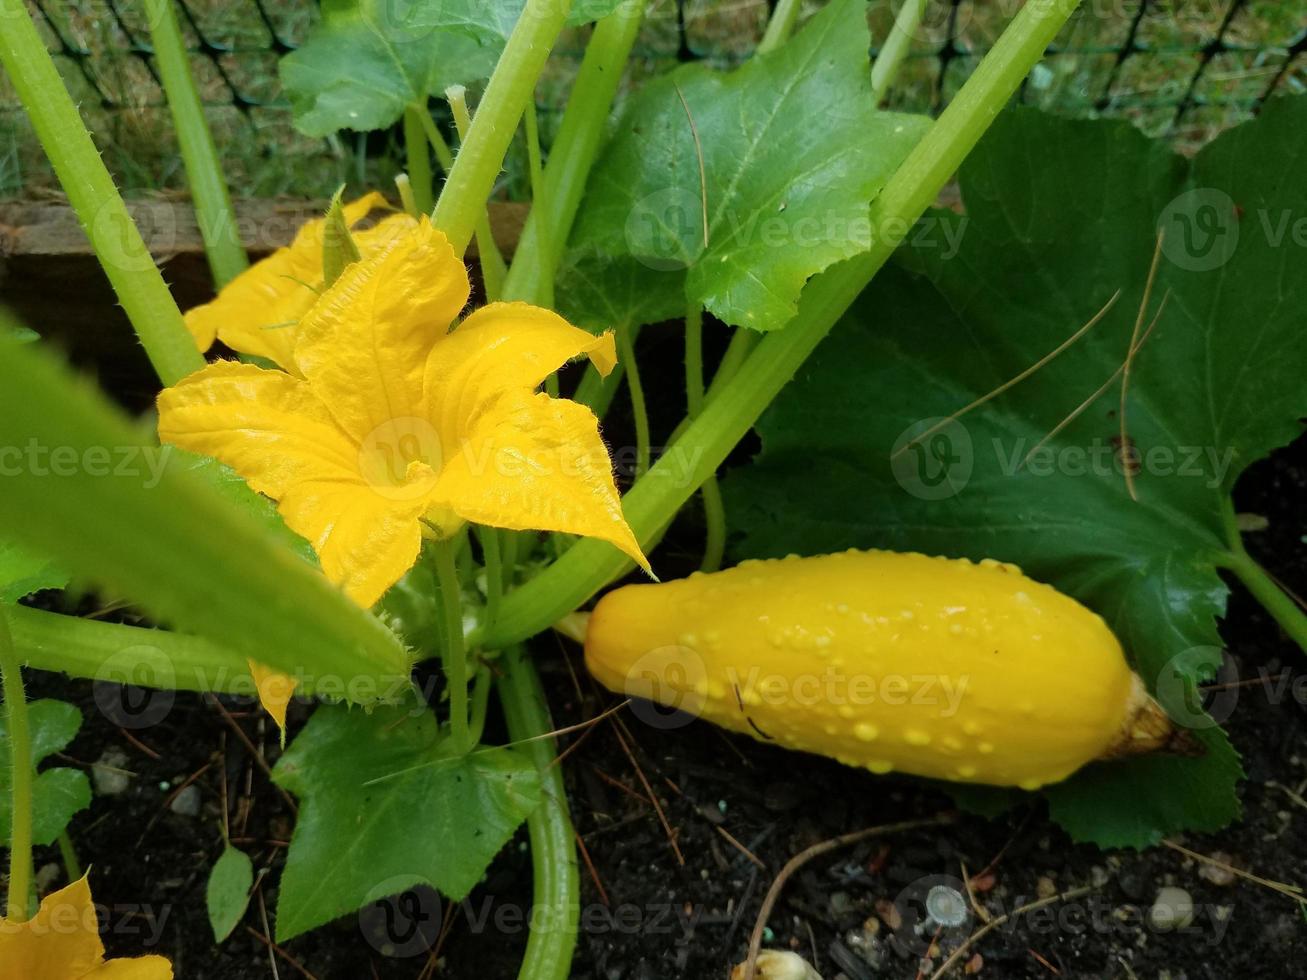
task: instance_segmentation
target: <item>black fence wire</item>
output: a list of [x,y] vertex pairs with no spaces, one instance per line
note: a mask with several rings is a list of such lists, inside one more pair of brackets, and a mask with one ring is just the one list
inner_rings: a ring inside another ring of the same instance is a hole
[[[1021,90],[1021,100],[1067,114],[1125,116],[1150,133],[1191,145],[1255,113],[1266,99],[1279,92],[1307,92],[1307,0],[1086,0]],[[351,176],[366,179],[368,159],[387,152],[387,140],[353,138],[312,140],[293,132],[290,109],[277,81],[277,59],[302,44],[317,16],[316,0],[177,0],[195,74],[236,193],[320,192]],[[28,0],[40,30],[121,181],[129,187],[159,189],[181,185],[180,166],[149,40],[142,0]],[[894,108],[936,112],[951,98],[1018,8],[1022,0],[932,0],[890,101]],[[677,62],[700,60],[728,68],[748,56],[761,34],[773,0],[651,0],[630,75],[636,81]],[[11,86],[0,80],[0,195],[47,183],[48,172]],[[576,29],[564,37],[537,94],[546,123],[560,111],[573,73],[582,56],[586,29]],[[872,5],[873,37],[885,37],[901,0],[877,0]]]

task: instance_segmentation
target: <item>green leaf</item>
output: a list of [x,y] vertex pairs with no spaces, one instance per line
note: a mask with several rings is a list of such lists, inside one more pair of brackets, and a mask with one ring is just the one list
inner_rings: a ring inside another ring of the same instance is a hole
[[250,897],[254,876],[251,860],[244,852],[228,844],[211,871],[206,890],[206,901],[209,918],[216,942],[221,943],[228,937],[244,916]]
[[[804,281],[829,266],[867,250],[872,242],[869,204],[929,125],[927,118],[878,111],[871,96],[868,58],[869,38],[864,0],[834,0],[787,44],[725,75],[698,64],[686,65],[646,86],[631,102],[618,131],[594,170],[572,242],[583,254],[638,260],[654,271],[684,271],[686,296],[728,323],[771,331],[792,319]],[[702,184],[696,136],[702,147]]]
[[219,495],[236,508],[253,519],[268,533],[315,568],[319,566],[317,556],[309,542],[287,527],[274,501],[254,491],[235,470],[215,459],[198,455],[175,447],[169,447],[169,466],[195,474],[218,491]]
[[[408,104],[426,105],[428,96],[440,97],[453,84],[471,85],[489,77],[523,8],[525,0],[436,0],[324,0],[322,19],[302,46],[282,58],[279,67],[282,84],[292,105],[296,127],[309,136],[322,137],[342,129],[362,131],[386,128],[397,121]],[[578,0],[568,21],[575,25],[607,15],[621,0]]]
[[561,269],[556,288],[559,311],[572,323],[597,333],[620,327],[636,327],[685,316],[687,303],[684,296],[684,272],[653,269],[633,257],[606,255],[579,248],[570,253]]
[[322,706],[278,763],[273,778],[303,801],[279,890],[276,938],[283,942],[376,900],[427,883],[456,901],[465,897],[506,842],[540,801],[539,776],[526,757],[512,749],[482,747],[463,757],[449,757],[434,718],[426,707],[379,708],[367,713],[338,706]]
[[36,591],[63,588],[69,583],[69,576],[61,570],[49,559],[11,542],[0,540],[0,602],[14,602]]
[[[39,846],[47,846],[53,843],[74,815],[91,805],[91,788],[85,772],[65,768],[54,768],[38,773],[33,786],[33,842]],[[46,699],[32,702],[28,707],[33,767],[37,766],[47,757],[65,748],[77,734],[82,722],[81,712],[74,705]],[[8,840],[11,830],[11,781],[12,767],[7,722],[0,715],[0,840]]]
[[[440,95],[450,84],[467,84],[489,75],[498,52],[488,35],[463,28],[456,15],[473,7],[472,1],[447,3],[393,2],[386,0],[329,0],[323,3],[322,21],[312,30],[306,43],[280,60],[279,69],[282,84],[292,105],[296,127],[308,136],[323,137],[343,128],[360,131],[386,128],[398,120],[409,103],[425,105],[428,95]],[[432,11],[447,16],[445,30],[433,23]],[[484,4],[490,14],[497,4]]]
[[324,289],[334,284],[346,267],[362,257],[351,235],[344,213],[342,200],[344,191],[343,184],[334,195],[325,216],[323,236],[323,275]]
[[[729,476],[725,488],[739,557],[875,547],[1011,560],[1104,615],[1146,681],[1176,718],[1195,726],[1208,751],[1202,759],[1142,758],[1097,765],[1047,792],[1054,816],[1080,838],[1108,845],[1144,845],[1178,829],[1215,830],[1236,816],[1239,761],[1220,730],[1195,707],[1194,686],[1211,673],[1221,642],[1215,626],[1228,594],[1215,563],[1233,546],[1228,491],[1247,464],[1299,435],[1307,408],[1307,317],[1293,297],[1307,294],[1303,248],[1273,233],[1285,215],[1307,214],[1307,188],[1284,175],[1307,151],[1307,99],[1272,102],[1260,118],[1219,138],[1190,163],[1122,123],[1064,121],[1025,110],[1006,114],[963,166],[960,179],[968,216],[935,216],[897,267],[887,267],[759,423],[764,450],[751,466]],[[1171,293],[1154,333],[1133,364],[1127,417],[1130,439],[1142,455],[1137,503],[1129,497],[1113,440],[1119,435],[1119,382],[1050,442],[1048,452],[1020,465],[1032,448],[1115,372],[1126,356],[1159,225],[1167,235],[1149,317]],[[896,456],[910,438],[1038,362],[1091,317],[1119,289],[1118,305],[1080,343],[1001,396]]]
[[6,477],[0,500],[0,522],[21,544],[44,551],[67,567],[140,603],[158,620],[205,637],[294,676],[303,675],[311,687],[329,676],[356,698],[392,698],[407,685],[410,658],[395,636],[285,546],[285,533],[227,499],[207,481],[188,471],[185,458],[153,445],[99,394],[38,348],[5,344],[0,363],[0,445],[34,445],[44,452]]

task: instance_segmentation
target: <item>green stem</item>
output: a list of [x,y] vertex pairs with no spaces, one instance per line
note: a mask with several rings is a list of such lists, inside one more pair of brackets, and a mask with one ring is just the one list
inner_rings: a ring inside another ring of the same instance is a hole
[[411,181],[406,173],[396,174],[394,181],[404,209],[407,214],[415,219],[425,212],[418,208]]
[[480,743],[484,733],[484,729],[487,716],[492,675],[488,667],[482,666],[477,669],[473,685],[470,728],[469,733],[469,746],[474,746]]
[[[948,107],[893,176],[871,208],[873,239],[869,252],[842,263],[811,280],[802,294],[798,316],[783,330],[765,335],[736,374],[624,499],[624,511],[639,540],[648,542],[715,470],[875,275],[972,149],[1077,5],[1077,0],[1048,0],[1024,6]],[[554,564],[506,598],[497,625],[483,639],[488,646],[504,646],[541,631],[578,606],[631,565],[613,546],[588,538],[576,544]]]
[[756,50],[756,54],[762,54],[774,49],[784,43],[792,33],[802,5],[802,0],[779,0],[772,14],[763,37]]
[[704,382],[702,347],[702,308],[697,304],[691,304],[687,312],[685,330],[685,381],[687,396],[687,417],[691,419],[697,418],[703,407],[705,389]]
[[428,147],[428,140],[424,120],[429,121],[429,114],[424,106],[413,104],[405,108],[403,118],[403,130],[407,164],[407,170],[415,201],[420,213],[429,213],[433,206],[433,174]]
[[[443,171],[447,174],[453,168],[454,154],[429,112],[423,112],[420,117],[428,140]],[[461,119],[457,106],[454,113],[456,127],[461,137],[470,123],[464,94],[465,90],[463,86],[455,86],[446,91],[446,96],[453,107],[455,101],[453,93],[458,90],[458,102],[462,112]]]
[[473,744],[469,740],[468,685],[466,650],[463,630],[461,589],[456,561],[457,537],[433,542],[431,547],[442,604],[441,617],[444,639],[442,647],[442,662],[445,670],[449,692],[451,736],[458,751],[468,751]]
[[[589,407],[599,419],[603,419],[607,412],[625,376],[625,365],[621,360],[605,378],[592,365],[588,366],[582,379],[572,396],[572,400]],[[627,328],[633,333],[632,342],[633,347],[636,328]]]
[[492,624],[497,617],[504,586],[504,573],[501,553],[499,528],[477,525],[476,532],[481,546],[486,580],[486,594],[485,621]]
[[714,572],[721,568],[724,555],[727,525],[724,503],[716,475],[704,481],[700,490],[703,505],[706,531],[704,552],[699,569],[704,572]]
[[515,581],[521,532],[508,529],[501,529],[501,554],[504,572],[504,580],[505,590],[511,589]]
[[[507,273],[507,267],[494,237],[487,206],[478,218],[475,233],[483,287],[488,301],[493,302],[502,298],[504,280]],[[471,126],[471,119],[466,99],[466,88],[460,84],[446,89],[446,97],[450,105],[460,142],[466,138]],[[446,174],[452,169],[454,159],[433,121],[427,116],[429,131],[435,145],[443,146],[443,155],[437,150]]]
[[173,120],[210,269],[216,286],[220,288],[249,267],[248,259],[239,238],[238,229],[226,182],[193,76],[172,0],[148,0],[147,8],[156,63]]
[[510,738],[534,763],[541,779],[542,802],[527,819],[533,868],[533,926],[518,980],[565,980],[570,974],[579,918],[579,877],[575,836],[567,803],[567,795],[552,739],[546,737],[553,729],[543,690],[532,662],[519,647],[506,651],[498,684]]
[[[536,107],[533,99],[528,102],[525,117],[525,130],[531,180],[532,198],[531,211],[539,213],[533,244],[541,263],[548,269],[557,269],[557,260],[554,254],[555,241],[549,219],[548,190],[543,171],[543,164]],[[554,307],[554,276],[550,275],[540,280],[537,304],[549,308]]]
[[[687,419],[692,422],[701,414],[705,401],[705,392],[702,347],[702,308],[696,303],[688,308],[686,320],[686,345],[685,362],[687,401]],[[705,549],[700,568],[707,573],[720,568],[724,552],[726,523],[723,500],[714,474],[707,478],[700,487],[706,530]]]
[[171,385],[205,364],[150,253],[113,182],[68,93],[23,0],[0,0],[0,58],[61,184],[91,242],[105,272],[162,382]]
[[[545,281],[552,283],[558,262],[571,229],[590,173],[601,146],[608,117],[628,59],[643,18],[644,2],[625,2],[596,25],[576,77],[545,171],[545,209],[534,205],[524,228],[504,289],[505,298],[540,303]],[[547,226],[556,248],[540,250],[538,239],[542,226]]]
[[4,606],[0,604],[0,686],[3,690],[11,765],[11,814],[10,863],[7,917],[13,921],[23,922],[28,919],[33,876],[32,863],[33,772],[32,749],[26,699],[21,673],[21,667],[11,638]]
[[[463,255],[472,237],[479,216],[484,210],[519,121],[533,93],[538,78],[570,12],[571,0],[528,0],[496,65],[466,139],[460,149],[432,215],[433,223],[447,235],[457,254]],[[5,0],[15,4],[21,0]]]
[[1236,541],[1234,550],[1224,553],[1217,558],[1217,563],[1231,571],[1243,584],[1287,634],[1303,651],[1307,653],[1307,616],[1291,597],[1244,549],[1241,543]]
[[884,99],[897,76],[902,63],[910,48],[929,0],[903,0],[903,4],[899,11],[894,24],[873,64],[871,76],[874,103],[878,104]]
[[710,400],[734,377],[762,335],[748,328],[736,328],[709,387],[706,398]]
[[92,679],[179,690],[254,695],[256,691],[244,656],[199,637],[62,615],[19,606],[7,607],[9,625],[18,659],[28,667]]
[[615,332],[619,361],[625,368],[632,406],[636,438],[636,455],[635,472],[637,479],[649,470],[650,462],[650,428],[644,391],[640,375],[633,341],[634,329],[626,325],[618,325]]
[[72,841],[67,831],[62,831],[57,839],[57,843],[68,880],[71,882],[79,880],[83,875]]

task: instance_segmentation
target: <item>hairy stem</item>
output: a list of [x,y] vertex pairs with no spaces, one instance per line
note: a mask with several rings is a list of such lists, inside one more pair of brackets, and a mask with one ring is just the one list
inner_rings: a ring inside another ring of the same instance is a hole
[[486,623],[493,623],[497,615],[504,588],[504,573],[500,543],[500,530],[493,527],[478,525],[476,529],[477,536],[481,546],[486,583],[486,596],[485,617]]
[[[527,105],[525,116],[525,132],[529,163],[532,196],[531,209],[537,216],[532,246],[539,256],[539,260],[544,267],[552,270],[557,268],[554,231],[550,223],[549,194],[544,175],[543,157],[540,142],[537,112],[533,98]],[[554,305],[554,278],[552,274],[540,280],[536,303],[551,309]]]
[[33,764],[27,706],[20,665],[11,638],[4,606],[0,604],[0,686],[3,690],[11,765],[11,811],[10,862],[7,917],[17,923],[28,920],[33,874],[32,870]]
[[[505,262],[494,238],[487,207],[478,218],[474,234],[477,246],[483,287],[488,301],[493,302],[502,298],[504,281],[507,271]],[[465,140],[471,127],[471,117],[466,98],[466,88],[460,84],[446,89],[446,98],[449,103],[460,142]],[[438,144],[437,154],[447,174],[452,169],[453,157],[429,114],[426,119],[434,146]]]
[[424,106],[413,104],[405,108],[403,118],[403,129],[408,175],[415,203],[420,213],[429,213],[434,205],[433,192],[434,175],[431,165],[425,122],[430,123],[429,114]]
[[[432,216],[433,223],[448,236],[457,254],[465,252],[489,197],[519,121],[533,93],[538,78],[570,11],[571,0],[528,0],[496,66],[469,131],[454,162]],[[21,0],[5,0],[14,4]]]
[[634,348],[634,329],[626,325],[619,325],[615,330],[619,362],[625,369],[632,406],[636,439],[636,451],[635,474],[637,478],[649,470],[650,462],[650,429],[645,396]]
[[209,266],[216,286],[220,288],[248,268],[248,260],[240,239],[227,185],[190,67],[187,53],[172,0],[148,0],[147,5],[152,40],[157,66],[177,134],[180,149]]
[[8,620],[18,661],[30,667],[79,677],[177,690],[208,691],[253,696],[257,693],[244,656],[202,638],[167,631],[122,625],[46,612],[22,606],[7,607]]
[[575,838],[561,771],[552,738],[544,738],[553,728],[540,680],[531,661],[520,648],[512,648],[501,659],[503,671],[498,681],[499,692],[511,740],[519,744],[517,751],[528,754],[540,774],[543,801],[527,819],[533,867],[533,923],[518,980],[567,980],[576,941],[579,912],[579,879]]
[[1232,572],[1267,611],[1286,633],[1303,651],[1307,653],[1307,616],[1290,595],[1245,551],[1240,543],[1237,548],[1220,556],[1216,563]]
[[768,23],[765,33],[756,50],[756,54],[763,54],[778,47],[786,41],[793,31],[803,0],[779,0]]
[[470,749],[469,728],[467,661],[463,629],[461,588],[457,565],[457,546],[460,539],[451,538],[433,542],[431,547],[441,599],[441,620],[444,637],[442,648],[442,660],[449,690],[451,735],[461,752]]
[[884,99],[895,80],[917,32],[929,0],[904,0],[893,26],[873,64],[871,78],[874,102],[878,104]]
[[0,59],[117,296],[162,382],[170,385],[204,366],[204,361],[138,229],[130,215],[68,93],[23,0],[0,0]]
[[[552,284],[557,264],[573,224],[588,178],[599,151],[606,123],[628,59],[642,21],[645,3],[625,2],[596,25],[578,73],[545,170],[545,206],[533,205],[505,284],[504,297],[540,303],[546,281]],[[542,228],[548,228],[554,248],[541,249],[538,243]]]
[[[642,543],[657,535],[689,497],[711,475],[892,254],[904,234],[924,212],[986,130],[1077,5],[1077,0],[1049,0],[1024,6],[939,119],[896,172],[871,208],[873,239],[870,250],[811,279],[802,296],[798,315],[785,329],[764,336],[737,373],[627,495],[623,504],[629,523]],[[609,544],[587,539],[577,543],[553,565],[505,599],[497,625],[483,638],[489,646],[504,646],[547,628],[631,566],[623,554]]]

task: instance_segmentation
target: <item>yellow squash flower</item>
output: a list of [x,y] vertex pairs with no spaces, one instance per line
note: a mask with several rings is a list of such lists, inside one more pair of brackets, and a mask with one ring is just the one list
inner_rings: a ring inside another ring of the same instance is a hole
[[24,923],[0,918],[0,978],[16,980],[172,980],[173,970],[167,959],[156,955],[134,958],[105,960],[96,913],[87,879],[83,878],[44,899],[36,916]]
[[649,568],[624,516],[596,419],[588,408],[535,391],[547,376],[572,357],[587,354],[606,375],[616,361],[612,335],[598,337],[572,326],[553,312],[522,303],[492,303],[448,329],[469,298],[468,274],[444,236],[423,219],[347,269],[287,334],[294,340],[284,372],[233,362],[212,363],[159,395],[159,432],[163,441],[219,459],[237,471],[256,490],[277,500],[286,524],[313,544],[324,572],[362,606],[369,607],[416,562],[424,532],[448,537],[467,521],[511,529],[560,531],[607,540]]
[[[293,341],[296,323],[314,306],[322,291],[325,218],[304,223],[290,246],[283,247],[258,262],[227,284],[213,301],[189,310],[183,317],[201,352],[209,350],[216,338],[238,352],[264,357],[294,374]],[[343,206],[344,217],[362,257],[376,254],[391,240],[417,226],[415,219],[404,213],[390,214],[369,228],[356,227],[372,212],[389,208],[383,196],[374,192]]]

